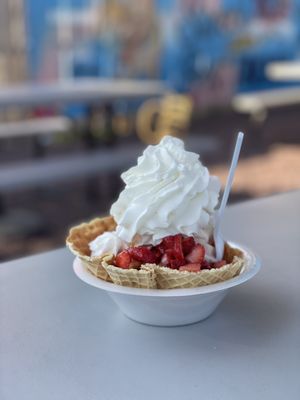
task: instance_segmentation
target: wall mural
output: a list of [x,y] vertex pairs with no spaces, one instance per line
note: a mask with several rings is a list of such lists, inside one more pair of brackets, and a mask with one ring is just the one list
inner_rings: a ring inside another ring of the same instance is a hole
[[259,90],[272,87],[276,84],[269,81],[265,75],[265,64],[275,60],[289,60],[297,57],[299,46],[299,30],[300,0],[160,0],[94,0],[43,1],[43,9],[35,6],[39,0],[28,0],[28,36],[30,65],[32,78],[40,81],[87,76],[145,78],[164,79],[170,87],[178,92],[191,94],[198,106],[222,105],[227,103],[236,91]]

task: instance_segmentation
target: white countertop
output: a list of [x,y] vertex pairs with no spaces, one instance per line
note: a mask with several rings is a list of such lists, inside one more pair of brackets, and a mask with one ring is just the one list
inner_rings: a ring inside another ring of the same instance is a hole
[[298,191],[232,206],[226,210],[225,230],[227,238],[246,244],[262,257],[263,265],[259,274],[249,282],[233,290],[212,317],[198,324],[175,328],[165,328],[140,325],[124,317],[106,294],[95,288],[89,287],[76,278],[72,270],[72,256],[65,248],[0,265],[0,400],[134,400],[161,399],[184,400],[202,399],[209,400],[297,399],[300,394],[300,245],[300,191]]

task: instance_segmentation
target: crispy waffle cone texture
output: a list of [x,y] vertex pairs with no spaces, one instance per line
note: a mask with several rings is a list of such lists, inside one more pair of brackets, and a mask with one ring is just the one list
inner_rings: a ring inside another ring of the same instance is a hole
[[87,268],[92,273],[99,278],[108,281],[112,281],[108,273],[103,267],[102,263],[104,257],[91,257],[90,254],[89,243],[93,240],[98,236],[106,231],[112,231],[116,228],[116,224],[112,216],[102,218],[98,218],[94,219],[88,223],[84,223],[75,227],[71,229],[68,236],[66,240],[67,245],[73,254],[78,257]]
[[153,264],[146,264],[141,266],[141,269],[122,269],[117,267],[113,265],[109,265],[104,259],[103,266],[107,272],[111,279],[113,283],[124,286],[134,287],[141,288],[157,288],[156,274],[156,270],[157,265]]
[[113,259],[113,255],[105,255],[102,257],[90,257],[89,241],[90,242],[105,231],[111,231],[115,229],[116,224],[112,216],[102,218],[97,218],[88,223],[84,223],[71,229],[67,238],[66,243],[73,254],[80,258],[80,259],[89,271],[99,278],[119,285],[131,287],[168,289],[179,288],[192,288],[222,282],[238,275],[241,271],[245,263],[245,260],[242,253],[237,249],[231,248],[227,243],[225,246],[224,258],[228,263],[222,267],[217,269],[203,270],[199,272],[192,272],[175,270],[154,264],[143,264],[139,270],[135,269],[122,269],[112,265]]

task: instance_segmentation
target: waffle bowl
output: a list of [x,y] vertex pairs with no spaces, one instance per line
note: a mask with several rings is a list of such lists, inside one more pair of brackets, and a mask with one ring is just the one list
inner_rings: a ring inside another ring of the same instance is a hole
[[87,223],[83,223],[70,229],[69,234],[66,240],[66,243],[72,253],[79,258],[85,267],[95,276],[106,281],[112,281],[107,271],[103,267],[103,259],[106,258],[107,262],[111,257],[111,255],[104,255],[100,257],[91,257],[90,252],[89,243],[98,236],[106,231],[113,231],[116,226],[114,219],[110,216],[102,218],[96,218]]
[[101,218],[97,218],[88,223],[84,223],[71,229],[67,240],[67,244],[70,249],[82,262],[91,273],[97,277],[106,281],[112,282],[118,285],[131,287],[152,289],[156,288],[161,289],[190,288],[208,285],[224,281],[233,278],[239,274],[243,266],[243,257],[242,252],[237,249],[233,248],[227,243],[225,247],[224,258],[228,263],[224,266],[217,269],[203,270],[199,272],[192,272],[175,270],[154,264],[143,264],[139,270],[135,269],[122,269],[113,265],[113,255],[106,254],[101,257],[90,257],[89,242],[106,231],[111,231],[115,229],[116,224],[112,216]]

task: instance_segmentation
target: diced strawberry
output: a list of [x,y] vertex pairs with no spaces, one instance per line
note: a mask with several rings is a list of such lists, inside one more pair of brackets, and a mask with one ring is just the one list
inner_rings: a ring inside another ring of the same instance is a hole
[[155,246],[155,248],[161,253],[161,255],[164,254],[165,249],[163,244],[162,242]]
[[208,261],[204,260],[203,260],[201,264],[201,269],[211,269],[212,267],[210,263]]
[[185,259],[181,257],[178,257],[178,255],[175,251],[170,249],[171,250],[166,250],[166,253],[168,261],[168,267],[175,269],[177,269],[181,266],[185,264]]
[[184,256],[182,246],[182,235],[179,234],[174,236],[174,252],[178,260],[182,261],[183,263],[184,259]]
[[126,269],[130,268],[131,258],[129,253],[125,250],[121,252],[116,256],[115,261],[116,266]]
[[174,247],[174,236],[168,236],[164,238],[163,239],[161,243],[161,247],[165,250],[169,249],[173,249]]
[[152,248],[152,252],[153,252],[156,258],[156,261],[154,262],[159,263],[161,259],[163,254],[160,249],[156,246]]
[[131,257],[138,261],[145,263],[155,263],[157,259],[156,255],[151,249],[149,246],[141,246],[137,247],[131,247],[127,249],[127,250]]
[[170,268],[177,269],[186,263],[184,258],[184,254],[182,244],[183,239],[184,239],[183,235],[179,234],[178,235],[170,236],[164,238],[160,244],[156,246],[157,250],[161,253],[159,263]]
[[181,271],[198,272],[201,270],[201,264],[199,263],[190,263],[179,267],[180,272]]
[[189,263],[202,263],[204,259],[205,255],[205,247],[200,244],[196,244],[194,248],[192,250],[186,257],[186,261]]
[[184,255],[186,255],[190,253],[194,247],[195,245],[195,241],[193,237],[184,237],[182,240],[182,247]]
[[129,266],[129,268],[139,269],[142,263],[139,261],[132,259],[131,260]]
[[168,255],[167,254],[163,254],[162,259],[161,257],[160,265],[164,266],[168,266],[168,261],[169,263],[168,259]]
[[169,262],[168,267],[172,269],[178,269],[182,264],[182,262],[178,260],[175,257],[174,259],[170,259]]
[[219,260],[221,261],[218,261],[212,264],[212,268],[220,268],[227,264],[228,263],[224,260]]

